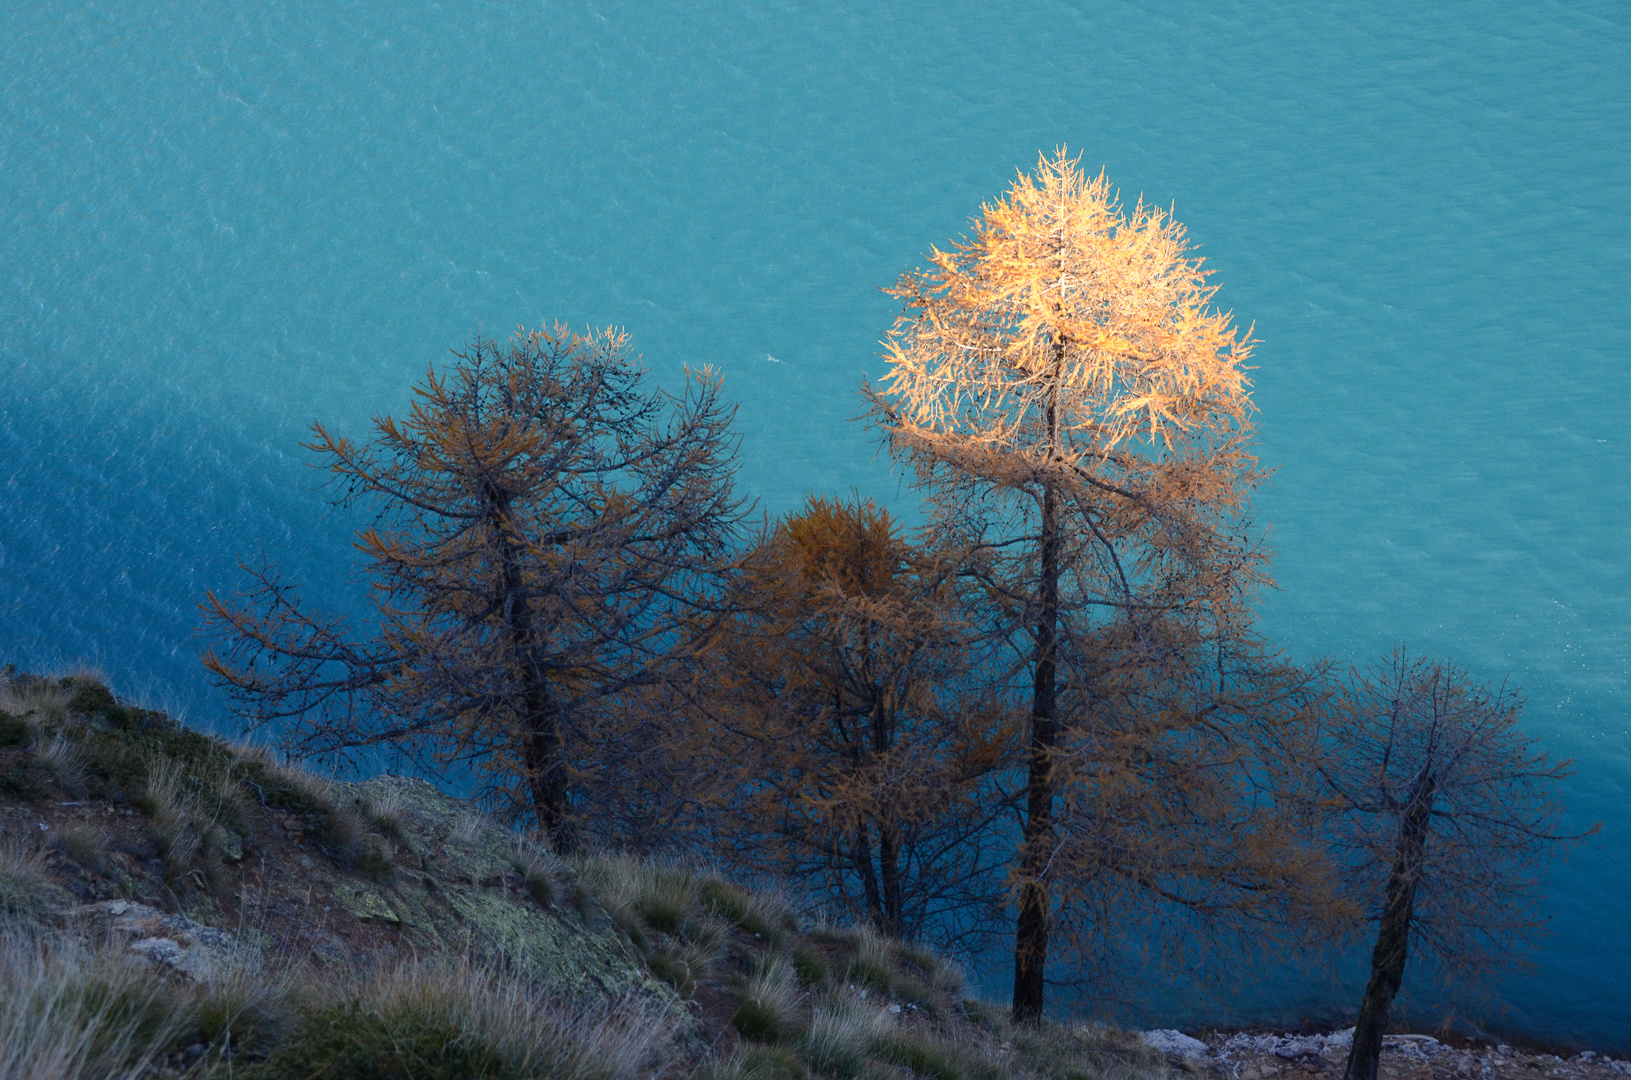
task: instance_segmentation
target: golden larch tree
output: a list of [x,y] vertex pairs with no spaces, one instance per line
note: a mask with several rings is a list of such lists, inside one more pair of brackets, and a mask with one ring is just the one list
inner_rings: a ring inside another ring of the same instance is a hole
[[[933,544],[966,551],[965,573],[981,582],[984,624],[1012,649],[1007,672],[1030,705],[1022,839],[1011,877],[1017,906],[1014,1011],[1021,1020],[1041,1015],[1050,930],[1066,897],[1055,884],[1071,869],[1063,857],[1075,850],[1087,877],[1108,872],[1092,859],[1118,845],[1069,843],[1056,816],[1067,806],[1104,827],[1115,799],[1147,808],[1149,833],[1169,849],[1228,822],[1229,798],[1167,800],[1210,814],[1161,831],[1165,802],[1128,793],[1137,785],[1210,783],[1207,762],[1225,762],[1238,783],[1258,782],[1233,741],[1199,737],[1218,716],[1238,709],[1220,704],[1240,677],[1249,595],[1265,579],[1265,554],[1247,529],[1248,498],[1261,477],[1251,450],[1253,414],[1246,368],[1252,340],[1211,304],[1214,290],[1176,220],[1141,201],[1126,212],[1103,175],[1090,177],[1061,149],[982,210],[970,238],[931,252],[928,268],[904,274],[888,292],[904,306],[885,344],[886,372],[863,392],[890,452],[910,464],[931,503]],[[1275,667],[1278,691],[1250,699],[1258,703],[1294,698],[1298,680]],[[1148,864],[1118,868],[1125,882],[1159,878]],[[1113,777],[1104,772],[1117,759],[1127,765]]]

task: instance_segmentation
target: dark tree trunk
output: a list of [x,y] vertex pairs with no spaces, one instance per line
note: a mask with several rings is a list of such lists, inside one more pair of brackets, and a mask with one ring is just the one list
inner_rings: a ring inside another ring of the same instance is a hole
[[535,812],[540,829],[548,840],[553,851],[564,854],[573,850],[575,843],[564,765],[564,755],[558,714],[545,685],[538,694],[529,692],[525,697],[524,736],[524,752]]
[[1387,883],[1384,908],[1372,961],[1372,970],[1360,1011],[1343,1080],[1376,1080],[1382,1038],[1388,1022],[1389,1009],[1401,985],[1413,911],[1414,893],[1421,877],[1435,786],[1433,774],[1425,766],[1412,786],[1410,801],[1402,818],[1395,859]]
[[528,593],[516,549],[515,530],[508,494],[490,487],[485,492],[491,507],[491,519],[500,562],[502,611],[520,684],[519,731],[527,777],[539,828],[556,853],[568,853],[574,846],[567,786],[560,710],[537,663]]
[[879,888],[876,871],[872,859],[869,826],[863,818],[856,830],[854,841],[854,864],[861,882],[867,905],[868,915],[873,924],[881,930],[885,920],[882,896]]
[[882,932],[899,938],[904,932],[902,883],[899,863],[900,847],[898,833],[893,827],[879,822],[879,865],[882,889],[883,911]]
[[1022,882],[1016,930],[1015,975],[1012,1012],[1016,1022],[1039,1023],[1043,1011],[1050,908],[1047,886],[1040,879],[1049,855],[1054,795],[1052,751],[1057,734],[1056,705],[1056,645],[1058,610],[1059,550],[1058,501],[1051,481],[1043,489],[1039,610],[1037,628],[1026,818],[1024,826],[1020,874]]

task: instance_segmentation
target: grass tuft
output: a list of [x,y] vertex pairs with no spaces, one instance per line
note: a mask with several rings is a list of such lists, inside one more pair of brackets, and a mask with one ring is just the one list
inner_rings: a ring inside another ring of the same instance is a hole
[[825,958],[819,950],[808,946],[801,946],[793,949],[793,966],[800,983],[806,987],[817,987],[826,981],[829,971]]
[[866,927],[855,930],[852,940],[853,947],[845,972],[845,979],[858,985],[888,993],[893,984],[896,958],[894,945],[889,939]]
[[883,1037],[874,1045],[873,1050],[879,1058],[890,1063],[905,1066],[917,1075],[931,1077],[937,1080],[965,1080],[968,1074],[960,1063],[970,1057],[970,1049],[949,1046],[923,1032],[896,1032]]
[[773,955],[761,967],[745,988],[731,1022],[744,1039],[769,1043],[789,1039],[796,1033],[799,993],[795,977],[784,959]]
[[740,1045],[728,1059],[703,1075],[709,1080],[805,1080],[807,1072],[803,1063],[793,1051],[785,1047],[750,1043]]
[[465,1080],[521,1080],[542,1077],[576,1080],[631,1078],[648,1074],[674,1036],[664,1020],[631,1005],[592,1014],[564,1006],[521,979],[494,974],[466,962],[406,964],[376,972],[344,996],[316,1003],[255,1075],[258,1080],[305,1080],[310,1077],[346,1077],[358,1080]]
[[25,841],[14,837],[0,837],[0,914],[27,923],[42,921],[68,901],[67,894],[50,881],[43,852]]
[[373,826],[390,835],[400,835],[403,825],[404,804],[400,790],[393,787],[370,792],[363,797],[361,805],[363,813]]
[[65,825],[56,830],[50,837],[50,842],[69,859],[78,865],[99,870],[103,864],[103,855],[107,842],[105,830],[89,825]]
[[81,741],[70,739],[66,733],[58,731],[42,748],[37,749],[37,756],[61,788],[75,795],[83,795],[86,790],[87,775]]
[[893,1027],[890,1017],[880,1010],[850,997],[838,997],[819,1005],[814,1011],[809,1029],[800,1044],[805,1059],[823,1075],[845,1080],[861,1075],[871,1051],[891,1035]]

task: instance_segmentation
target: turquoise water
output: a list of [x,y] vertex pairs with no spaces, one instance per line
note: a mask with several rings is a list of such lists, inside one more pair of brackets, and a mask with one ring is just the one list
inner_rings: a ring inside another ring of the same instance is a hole
[[[905,498],[851,415],[892,310],[877,288],[950,235],[1043,151],[1065,142],[1125,191],[1174,208],[1216,270],[1220,301],[1257,327],[1263,461],[1279,469],[1257,506],[1280,554],[1263,626],[1296,657],[1370,658],[1399,638],[1526,687],[1530,729],[1579,766],[1569,797],[1575,822],[1605,821],[1603,833],[1552,874],[1553,926],[1531,973],[1508,982],[1505,1030],[1631,1049],[1631,865],[1624,808],[1631,804],[1627,533],[1631,525],[1631,11],[1621,2],[1467,4],[1189,3],[855,5],[838,3],[196,2],[34,0],[0,8],[0,654],[32,665],[92,659],[122,687],[221,727],[231,723],[197,669],[196,601],[262,543],[317,592],[341,593],[347,521],[331,514],[297,444],[314,417],[357,431],[478,326],[496,335],[547,319],[628,325],[655,375],[671,381],[684,363],[717,365],[742,403],[743,483],[775,513],[813,489]],[[1284,990],[1275,1011],[1295,1011],[1324,992]]]

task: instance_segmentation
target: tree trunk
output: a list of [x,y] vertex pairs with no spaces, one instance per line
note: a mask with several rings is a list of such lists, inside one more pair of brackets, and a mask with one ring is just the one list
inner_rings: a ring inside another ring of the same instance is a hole
[[1024,824],[1020,876],[1022,881],[1016,930],[1015,975],[1012,1012],[1015,1022],[1039,1023],[1044,1005],[1044,981],[1049,931],[1049,895],[1041,877],[1049,855],[1054,795],[1052,752],[1057,733],[1056,714],[1056,642],[1058,613],[1059,535],[1057,494],[1050,480],[1044,488],[1041,543],[1040,608],[1037,627],[1026,819]]
[[544,685],[537,694],[529,691],[525,697],[524,732],[524,756],[538,825],[554,852],[562,854],[572,851],[575,845],[564,766],[564,754],[557,708]]
[[864,818],[857,827],[854,839],[854,864],[862,886],[867,905],[869,920],[882,931],[885,917],[882,898],[872,860],[869,826]]
[[883,918],[882,931],[890,936],[899,937],[904,933],[902,884],[899,862],[900,846],[898,832],[893,826],[880,822],[878,827],[879,835],[879,864],[882,890]]
[[1382,1038],[1392,1003],[1402,983],[1415,891],[1421,876],[1435,786],[1433,774],[1424,766],[1412,787],[1410,801],[1401,820],[1396,857],[1387,882],[1385,904],[1372,961],[1372,969],[1356,1026],[1344,1080],[1376,1080]]
[[574,840],[570,818],[560,710],[536,661],[528,594],[517,551],[516,530],[507,493],[490,486],[484,492],[489,504],[500,568],[502,611],[520,684],[521,715],[518,719],[525,766],[539,828],[556,853],[572,851]]

